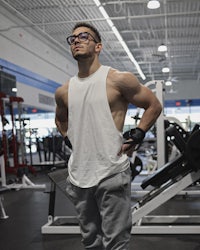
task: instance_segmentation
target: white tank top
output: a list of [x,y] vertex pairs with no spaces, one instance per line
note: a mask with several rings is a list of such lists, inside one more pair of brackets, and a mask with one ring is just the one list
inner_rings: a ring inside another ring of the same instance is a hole
[[97,185],[102,179],[125,170],[129,167],[129,161],[127,155],[117,156],[122,144],[123,138],[122,133],[119,132],[116,127],[111,113],[107,97],[106,88],[106,80],[110,67],[105,66],[101,66],[97,71],[88,77],[84,78],[79,78],[75,76],[70,79],[68,97],[68,130],[67,134],[73,149],[68,163],[69,177],[72,184],[82,188],[87,188]]

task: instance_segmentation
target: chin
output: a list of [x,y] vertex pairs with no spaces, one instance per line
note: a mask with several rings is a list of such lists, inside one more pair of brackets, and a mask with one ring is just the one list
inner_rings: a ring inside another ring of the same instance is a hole
[[76,54],[72,56],[75,58],[73,59],[78,60],[88,58],[88,55],[84,54]]

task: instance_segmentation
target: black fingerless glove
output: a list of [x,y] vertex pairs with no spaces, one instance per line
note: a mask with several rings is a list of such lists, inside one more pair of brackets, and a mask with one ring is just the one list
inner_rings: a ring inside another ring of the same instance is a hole
[[145,132],[142,129],[138,128],[133,128],[135,129],[132,129],[128,131],[126,131],[123,135],[124,139],[128,140],[131,139],[133,140],[131,141],[125,141],[124,144],[128,144],[133,145],[141,144],[145,136]]

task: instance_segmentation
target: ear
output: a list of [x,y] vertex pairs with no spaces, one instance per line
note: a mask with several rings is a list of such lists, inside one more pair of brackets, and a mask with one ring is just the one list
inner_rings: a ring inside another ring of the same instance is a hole
[[102,43],[97,43],[95,47],[96,52],[99,53],[100,53],[100,52],[102,48]]

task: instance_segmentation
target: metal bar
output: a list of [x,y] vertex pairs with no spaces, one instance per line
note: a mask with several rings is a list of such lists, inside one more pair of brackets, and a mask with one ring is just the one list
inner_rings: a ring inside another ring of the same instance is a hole
[[[156,122],[156,130],[157,148],[157,152],[159,152],[157,155],[157,166],[158,168],[162,167],[165,163],[166,162],[165,151],[165,138],[164,123],[164,119],[163,108],[162,111]],[[163,107],[164,107],[163,96],[163,81],[156,81],[156,95],[160,102]]]
[[49,201],[49,209],[48,214],[50,217],[51,215],[53,219],[54,216],[55,208],[55,204],[56,190],[56,186],[54,182],[52,180],[51,183],[51,187]]
[[[132,227],[131,234],[160,234],[200,234],[200,225],[176,225],[170,224],[172,225],[135,225]],[[43,226],[42,226],[41,230],[42,234],[80,234],[80,227],[77,225],[55,225],[59,223],[52,223],[52,221],[50,221]],[[59,216],[55,217],[54,222],[65,220],[71,217],[63,216]],[[195,216],[196,218],[200,218],[200,216]],[[175,218],[173,216],[171,220]],[[169,216],[170,220],[171,216]],[[184,216],[180,216],[183,217],[184,219]],[[163,217],[165,216],[160,216]],[[185,216],[188,217],[190,216]]]
[[151,234],[158,234],[156,235],[163,234],[200,234],[200,225],[198,226],[192,226],[194,225],[188,226],[176,226],[171,225],[167,226],[133,226],[132,229],[131,234]]
[[151,212],[156,208],[173,197],[178,193],[183,190],[190,185],[196,181],[200,179],[200,170],[197,172],[193,172],[185,176],[180,180],[167,188],[162,192],[158,195],[154,197],[154,198],[150,200],[142,206],[140,206],[140,203],[142,202],[138,202],[133,208],[132,216],[132,220],[133,224],[136,223],[145,216],[149,214]]
[[1,155],[0,158],[1,174],[1,183],[2,187],[6,187],[6,179],[5,166],[4,155]]

